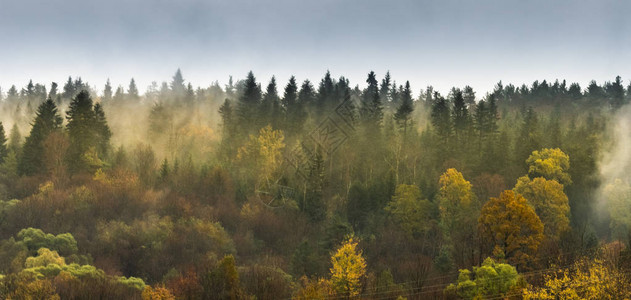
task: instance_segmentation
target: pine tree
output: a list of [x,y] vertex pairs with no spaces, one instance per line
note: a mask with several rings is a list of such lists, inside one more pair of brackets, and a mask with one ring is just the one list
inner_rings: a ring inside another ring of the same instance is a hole
[[45,171],[45,165],[43,160],[44,152],[43,143],[50,133],[61,128],[63,119],[59,115],[55,103],[49,98],[38,107],[35,119],[29,135],[26,139],[20,157],[18,165],[18,175],[34,175]]
[[414,109],[413,105],[411,92],[410,85],[409,81],[406,81],[405,87],[404,91],[401,96],[401,102],[396,111],[394,117],[397,122],[404,132],[404,136],[406,136],[408,127],[411,125],[411,114]]
[[68,81],[66,83],[63,88],[63,91],[62,98],[69,99],[70,99],[74,96],[76,92],[74,83],[73,82],[71,77],[68,77]]
[[181,70],[178,68],[172,79],[171,84],[170,83],[171,90],[177,99],[181,99],[184,96],[186,91],[186,87],[184,83],[184,78],[183,78]]
[[256,131],[255,125],[257,125],[259,115],[257,110],[261,101],[261,90],[251,70],[248,74],[244,84],[243,92],[239,99],[237,110],[241,132],[247,136],[247,134]]
[[323,199],[324,175],[325,177],[324,162],[321,151],[320,149],[316,149],[315,154],[309,159],[308,175],[307,186],[304,204],[302,208],[313,222],[323,221],[326,216],[326,207]]
[[0,121],[0,164],[4,163],[5,160],[8,155],[7,140],[3,124]]
[[21,148],[22,141],[22,137],[18,127],[16,123],[14,123],[11,129],[9,136],[8,148],[10,152],[16,153],[16,154],[20,152]]
[[132,78],[129,85],[128,92],[128,96],[130,99],[131,100],[138,100],[139,98],[139,94],[134,78]]
[[57,96],[58,90],[58,84],[56,82],[52,82],[51,84],[51,88],[48,94],[48,98],[52,99],[56,99],[58,95]]
[[288,84],[285,86],[284,93],[282,101],[283,107],[285,111],[285,128],[289,135],[293,135],[302,131],[302,129],[306,116],[304,104],[298,101],[298,88],[296,80],[293,75],[289,80]]
[[69,168],[71,172],[87,171],[89,166],[85,158],[86,155],[92,148],[96,151],[99,147],[101,141],[98,136],[99,126],[96,121],[97,118],[93,107],[93,103],[92,99],[87,91],[83,90],[77,94],[70,104],[66,118],[68,121],[67,128],[70,141],[70,145],[68,149],[68,158]]
[[464,101],[468,107],[473,107],[475,104],[475,92],[474,92],[472,87],[467,85],[468,86],[465,86],[462,93],[463,95]]
[[113,92],[112,87],[110,81],[110,79],[108,78],[105,85],[103,95],[103,101],[106,102],[112,100]]
[[316,98],[316,94],[313,86],[309,80],[305,80],[301,86],[300,90],[298,94],[298,102],[305,107],[307,107],[315,104]]
[[106,157],[109,155],[110,141],[112,133],[107,123],[106,117],[102,107],[100,103],[94,104],[94,113],[95,119],[94,130],[96,131],[97,147],[98,152],[101,157]]
[[373,131],[374,134],[375,129],[379,127],[383,118],[383,106],[380,99],[379,94],[379,89],[378,84],[375,73],[372,70],[368,75],[366,82],[368,83],[368,87],[364,90],[362,100],[361,111],[360,109],[361,116],[364,122],[370,127],[369,131]]
[[264,96],[260,106],[261,123],[258,125],[262,127],[269,124],[276,128],[278,123],[280,111],[280,101],[277,90],[277,86],[275,77],[273,76],[268,85]]
[[[381,83],[379,93],[380,98],[383,104],[384,102],[386,106],[392,107],[396,107],[395,104],[390,97],[391,83],[391,77],[389,72],[388,70],[384,78]],[[396,87],[396,83],[395,82],[394,87]]]
[[324,114],[328,110],[334,105],[335,101],[334,97],[335,93],[335,85],[331,77],[330,73],[331,72],[327,70],[326,74],[319,84],[317,97],[316,112],[320,115]]

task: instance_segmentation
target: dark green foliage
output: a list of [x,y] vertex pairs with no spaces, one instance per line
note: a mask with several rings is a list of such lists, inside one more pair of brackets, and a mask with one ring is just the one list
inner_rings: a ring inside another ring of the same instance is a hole
[[49,98],[38,107],[35,119],[31,131],[24,144],[19,161],[18,172],[21,175],[32,175],[45,172],[45,167],[43,159],[44,153],[43,143],[50,133],[61,128],[62,123],[62,119],[59,115],[55,103]]
[[7,137],[6,136],[3,124],[0,121],[0,164],[4,163],[5,160],[8,155]]
[[401,128],[403,128],[404,134],[407,135],[407,131],[411,124],[411,115],[414,110],[411,93],[409,81],[406,81],[405,89],[401,95],[401,100],[399,105],[394,116],[395,119]]
[[372,70],[368,75],[366,82],[368,83],[368,87],[363,91],[360,111],[360,115],[362,119],[367,125],[367,126],[373,130],[372,133],[377,133],[373,131],[380,126],[383,116],[383,105],[379,95],[379,89],[378,84],[375,73]]
[[[66,127],[70,141],[70,146],[68,149],[68,162],[69,170],[74,173],[86,171],[91,172],[96,165],[100,164],[99,159],[103,159],[107,152],[111,133],[107,124],[104,113],[98,104],[94,107],[92,99],[87,91],[83,90],[77,94],[70,104],[66,119],[69,121]],[[94,154],[98,154],[97,158]]]
[[252,71],[250,71],[245,81],[243,91],[239,99],[237,108],[238,124],[240,132],[244,134],[247,133],[252,133],[256,130],[255,126],[260,123],[257,112],[261,99],[261,91],[260,87],[257,83]]
[[128,92],[128,96],[130,99],[131,100],[137,101],[139,98],[139,94],[134,78],[132,78],[129,85]]

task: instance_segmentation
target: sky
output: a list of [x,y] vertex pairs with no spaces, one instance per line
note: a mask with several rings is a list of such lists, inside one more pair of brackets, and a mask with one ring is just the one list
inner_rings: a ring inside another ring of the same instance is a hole
[[592,78],[600,83],[613,80],[619,74],[628,85],[631,74],[631,1],[597,0],[473,0],[467,1],[377,0],[204,0],[0,0],[0,86],[5,91],[13,84],[22,88],[31,79],[39,83],[65,82],[69,76],[80,76],[101,91],[108,77],[114,86],[127,86],[133,76],[142,92],[153,81],[170,81],[177,68],[181,68],[186,81],[203,88],[215,81],[225,85],[229,75],[242,80],[251,69],[264,87],[274,74],[281,85],[285,85],[290,75],[318,83],[328,69],[335,78],[343,75],[362,87],[369,71],[374,70],[380,79],[388,70],[399,85],[408,79],[415,93],[430,84],[445,94],[452,86],[471,85],[481,97],[498,82],[519,84],[542,80],[566,79],[585,87]]

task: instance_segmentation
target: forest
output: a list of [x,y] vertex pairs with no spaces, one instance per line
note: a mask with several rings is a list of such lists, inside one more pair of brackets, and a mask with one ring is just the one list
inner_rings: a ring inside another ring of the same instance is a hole
[[626,299],[631,298],[631,155],[631,86],[618,77],[606,82],[592,81],[586,86],[555,79],[516,85],[498,82],[492,91],[475,91],[470,86],[456,87],[442,94],[431,86],[412,89],[410,82],[370,71],[363,82],[355,83],[327,72],[320,80],[258,78],[251,72],[222,86],[216,81],[205,87],[192,87],[179,69],[165,83],[153,82],[142,95],[133,78],[127,87],[107,85],[97,88],[77,76],[61,83],[34,83],[0,90],[0,299]]

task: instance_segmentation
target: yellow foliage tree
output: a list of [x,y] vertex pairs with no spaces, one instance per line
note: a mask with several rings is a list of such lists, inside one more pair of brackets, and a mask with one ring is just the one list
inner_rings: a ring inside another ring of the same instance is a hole
[[555,180],[548,180],[542,177],[538,177],[532,180],[526,176],[519,178],[513,191],[522,195],[534,208],[536,213],[540,218],[544,225],[544,234],[553,241],[558,241],[561,234],[569,229],[569,220],[570,208],[568,198],[563,190],[563,186]]
[[238,150],[237,159],[243,162],[252,162],[255,166],[255,170],[258,175],[257,184],[260,185],[266,183],[272,180],[273,176],[280,168],[282,161],[282,151],[285,147],[284,140],[284,135],[282,130],[273,130],[269,124],[260,130],[258,136],[250,135],[248,143]]
[[499,198],[491,198],[483,207],[480,214],[478,226],[481,240],[484,245],[488,245],[492,250],[493,254],[496,258],[505,259],[512,265],[519,267],[526,267],[526,264],[531,261],[537,250],[543,238],[543,225],[533,209],[521,195],[515,195],[513,191],[508,190],[503,192]]
[[349,237],[331,258],[332,266],[330,270],[331,274],[331,284],[334,291],[343,296],[349,298],[354,298],[359,296],[361,291],[361,281],[366,272],[366,263],[361,251],[357,249],[357,242],[353,237]]
[[441,175],[439,182],[440,188],[437,198],[440,214],[440,224],[447,244],[451,249],[452,256],[458,265],[463,266],[471,264],[474,256],[475,246],[475,238],[476,234],[470,230],[477,228],[476,227],[479,211],[479,204],[474,193],[472,191],[472,186],[470,182],[466,180],[462,174],[454,168],[450,168],[445,173]]
[[631,282],[630,278],[626,272],[621,271],[614,266],[605,264],[600,260],[588,261],[586,260],[575,263],[574,267],[561,269],[553,274],[545,276],[545,284],[541,287],[535,287],[531,286],[523,290],[523,296],[525,300],[534,299],[567,299],[571,300],[588,299],[631,299],[631,289],[629,289]]
[[37,250],[38,256],[34,257],[27,257],[25,264],[26,268],[44,267],[50,264],[65,265],[65,259],[58,254],[57,251],[52,251],[46,248],[41,248]]
[[143,300],[175,300],[175,296],[167,289],[165,287],[159,286],[155,286],[153,289],[151,286],[147,285],[143,290],[141,295],[142,299]]
[[559,149],[557,148],[552,149],[546,148],[539,151],[533,151],[529,158],[526,161],[529,167],[529,171],[528,172],[531,178],[539,177],[543,177],[550,180],[554,180],[566,186],[572,183],[570,176],[567,172],[570,166],[569,156]]

